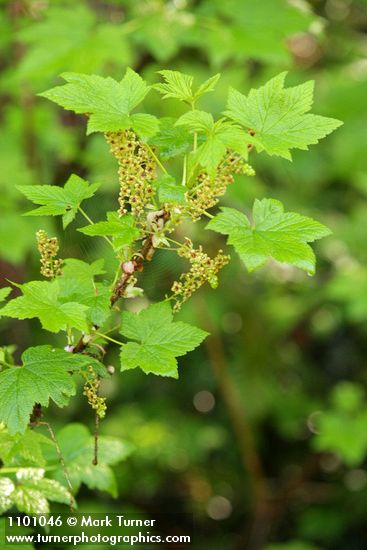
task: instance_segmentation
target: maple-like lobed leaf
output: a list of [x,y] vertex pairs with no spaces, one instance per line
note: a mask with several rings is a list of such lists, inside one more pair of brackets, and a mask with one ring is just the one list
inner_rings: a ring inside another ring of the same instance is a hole
[[209,92],[215,91],[214,90],[217,83],[220,78],[221,74],[217,72],[217,74],[209,78],[200,85],[195,93],[195,99],[196,99]]
[[186,113],[177,120],[176,125],[187,127],[190,132],[194,133],[203,134],[205,140],[199,146],[196,152],[192,153],[192,163],[197,163],[206,169],[210,176],[214,177],[218,166],[228,150],[232,150],[238,153],[247,160],[248,154],[247,146],[249,142],[249,136],[243,129],[231,122],[221,119],[215,122],[211,114],[203,111],[195,110]]
[[39,403],[45,407],[49,405],[51,399],[57,406],[62,407],[67,404],[71,396],[75,395],[75,383],[70,373],[98,363],[98,361],[88,356],[77,354],[72,354],[60,349],[54,349],[49,345],[28,348],[22,355],[23,366],[8,368],[0,373],[0,422],[5,422],[10,434],[25,432],[34,404]]
[[183,322],[173,322],[173,315],[169,304],[162,302],[151,305],[139,313],[123,312],[121,334],[127,338],[135,341],[123,345],[121,351],[121,371],[139,367],[146,373],[152,373],[158,375],[178,378],[176,357],[182,356],[196,348],[204,339],[209,334],[200,329]]
[[178,118],[175,124],[178,126],[185,126],[192,132],[198,132],[209,133],[213,130],[214,126],[214,119],[211,113],[199,110],[193,110],[189,111]]
[[165,99],[171,98],[179,100],[192,105],[203,95],[213,91],[220,77],[219,73],[203,82],[195,91],[193,88],[193,77],[178,71],[168,70],[162,70],[157,72],[163,77],[164,82],[153,85],[153,88],[162,94]]
[[306,150],[310,144],[315,144],[342,124],[339,120],[308,113],[312,106],[314,82],[310,81],[295,87],[284,88],[284,81],[287,73],[283,72],[269,81],[263,86],[257,89],[251,89],[247,97],[233,88],[230,89],[225,115],[250,131],[251,137],[249,138],[259,152],[264,150],[270,155],[276,155],[291,160],[291,149],[296,148]]
[[99,182],[91,185],[87,181],[75,174],[72,174],[67,181],[63,188],[57,186],[43,185],[37,185],[17,186],[17,189],[25,195],[30,200],[36,204],[41,205],[37,208],[26,213],[27,216],[52,216],[63,215],[63,228],[65,229],[74,219],[81,203],[85,200],[93,196],[99,187]]
[[0,316],[5,316],[20,319],[24,319],[39,318],[43,328],[48,331],[56,333],[68,328],[75,328],[87,332],[88,326],[86,315],[88,307],[80,303],[72,301],[63,303],[60,299],[60,287],[57,279],[53,281],[32,281],[19,286],[23,295],[8,302],[4,307],[0,309]]
[[243,213],[231,208],[224,207],[218,215],[207,224],[207,228],[228,235],[228,244],[232,244],[250,272],[262,266],[270,258],[283,263],[287,263],[303,270],[312,275],[315,271],[315,256],[308,243],[329,235],[331,231],[324,225],[312,219],[293,212],[285,213],[281,202],[273,199],[255,200],[253,208],[253,225]]
[[10,434],[5,428],[0,429],[0,457],[4,465],[9,466],[13,466],[25,463],[28,465],[43,467],[47,464],[43,456],[41,444],[48,445],[53,445],[52,441],[40,433],[34,430],[29,428],[23,433]]
[[193,77],[178,71],[166,70],[162,70],[158,72],[164,78],[164,83],[159,83],[154,85],[154,88],[162,94],[164,99],[173,98],[189,103],[193,100],[193,93],[192,89],[193,81]]
[[140,233],[135,224],[133,216],[131,214],[127,214],[121,217],[115,212],[107,212],[107,221],[102,221],[77,229],[81,232],[89,236],[109,236],[113,237],[113,241],[116,248],[119,249],[130,244],[139,237]]
[[96,75],[91,75],[75,73],[65,73],[61,75],[67,83],[62,86],[58,86],[40,94],[38,94],[53,101],[67,110],[71,110],[76,113],[88,115],[87,135],[99,131],[104,132],[115,131],[133,128],[140,137],[145,138],[153,136],[158,130],[158,122],[155,116],[143,113],[130,114],[143,100],[150,88],[137,72],[128,67],[123,79],[119,82],[110,77],[103,77]]
[[59,289],[58,299],[62,303],[74,302],[85,306],[85,318],[87,322],[98,326],[102,326],[110,314],[110,290],[108,285],[95,281],[95,276],[106,273],[103,269],[104,260],[97,260],[91,264],[72,258],[63,260],[62,275],[57,277],[57,282]]
[[57,481],[50,479],[44,477],[45,470],[41,468],[18,468],[16,475],[16,480],[15,484],[10,478],[4,478],[0,479],[0,491],[5,494],[5,498],[0,497],[0,512],[3,512],[15,505],[19,511],[29,514],[48,514],[50,510],[48,501],[52,501],[67,504],[73,503],[74,500],[71,494],[62,484]]

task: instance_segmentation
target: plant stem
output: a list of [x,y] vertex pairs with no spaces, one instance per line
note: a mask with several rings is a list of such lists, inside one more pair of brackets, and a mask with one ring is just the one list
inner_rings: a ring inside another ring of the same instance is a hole
[[184,246],[183,245],[183,243],[180,243],[180,242],[173,239],[167,236],[165,237],[168,241],[172,242],[180,247]]
[[108,334],[116,331],[120,326],[120,324],[119,324],[117,325],[116,325],[112,328],[106,331],[104,334]]
[[[197,148],[197,141],[198,139],[197,132],[194,133],[193,151],[194,152],[196,152]],[[192,111],[196,110],[195,109],[195,104],[194,100],[191,104]]]
[[113,281],[111,285],[112,290],[115,286],[118,280],[120,273],[121,268],[121,264],[119,264],[118,268],[117,268],[115,276]]
[[94,225],[94,222],[92,220],[83,209],[79,206],[78,209],[79,211],[89,223],[89,224]]
[[95,414],[95,420],[94,441],[94,452],[93,465],[97,466],[98,464],[98,450],[99,436],[100,418],[97,412]]
[[[79,205],[78,210],[89,223],[90,225],[94,225],[94,223],[92,220],[83,209],[82,209]],[[103,235],[102,237],[113,247],[113,243],[112,242],[107,236]]]
[[168,174],[168,172],[164,166],[155,154],[151,147],[146,143],[145,145],[153,158],[157,164],[162,170],[165,174]]
[[110,337],[104,334],[99,332],[100,331],[94,331],[94,334],[98,335],[98,336],[103,338],[114,343],[119,345],[120,346],[126,345],[124,343]]
[[197,190],[205,185],[205,182],[203,182],[191,188],[188,192],[191,196],[191,194],[195,194],[195,193]]
[[18,366],[5,362],[7,361],[0,360],[0,365],[2,365],[9,368],[17,367]]
[[186,186],[187,172],[187,155],[184,156],[183,164],[183,168],[182,183],[183,186]]
[[[153,234],[151,233],[145,239],[139,252],[136,256],[136,271],[142,271],[144,262],[151,260],[155,252],[153,245]],[[111,295],[110,302],[111,309],[115,304],[123,295],[124,291],[129,283],[133,274],[122,273],[120,278],[117,281]],[[82,336],[74,348],[73,353],[80,353],[84,351],[89,343],[85,343]],[[165,224],[170,218],[169,212],[163,211],[164,212],[157,215],[157,219],[162,219]],[[116,341],[117,345],[122,345],[121,343]],[[99,326],[95,328],[98,330]]]
[[51,426],[48,422],[38,422],[36,426],[45,426],[48,430],[51,438],[53,442],[61,464],[64,476],[70,491],[71,495],[70,506],[70,510],[74,512],[74,500],[72,496],[73,489],[68,472],[65,461],[60,448],[54,432]]

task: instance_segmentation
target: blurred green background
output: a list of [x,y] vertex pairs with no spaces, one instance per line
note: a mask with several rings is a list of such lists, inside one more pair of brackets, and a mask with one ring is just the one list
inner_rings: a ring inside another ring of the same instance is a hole
[[[29,207],[14,186],[20,184],[64,184],[71,171],[103,184],[98,196],[86,205],[91,216],[101,220],[106,209],[115,209],[118,186],[115,163],[101,135],[86,138],[84,118],[63,111],[35,94],[61,82],[57,75],[67,70],[121,77],[129,65],[151,81],[158,81],[156,71],[165,68],[181,70],[203,80],[217,72],[223,73],[216,92],[207,96],[202,105],[219,114],[223,109],[229,84],[244,92],[284,70],[289,70],[288,85],[316,79],[315,113],[344,120],[344,126],[308,152],[295,152],[293,162],[254,154],[251,160],[258,174],[255,178],[239,177],[224,201],[241,209],[249,209],[254,198],[273,197],[283,201],[287,209],[310,215],[329,226],[334,234],[317,246],[318,274],[312,278],[292,268],[272,264],[250,276],[233,253],[233,263],[223,271],[219,289],[203,288],[179,316],[212,332],[205,345],[181,361],[179,382],[144,375],[140,369],[112,377],[104,386],[110,408],[101,433],[121,437],[136,446],[131,456],[115,469],[119,490],[118,499],[83,488],[79,496],[80,510],[195,513],[195,548],[202,550],[319,550],[362,550],[367,548],[366,516],[367,504],[367,352],[367,150],[367,0],[138,0],[81,1],[69,0],[4,0],[0,2],[1,131],[0,136],[0,267],[2,287],[5,277],[21,283],[39,276],[35,232],[40,227],[61,236],[63,257],[76,257],[90,262],[106,252],[71,227],[63,234],[57,221],[20,217]],[[161,250],[141,281],[148,298],[160,299],[182,267],[168,254]],[[0,321],[1,344],[15,344],[19,353],[31,344],[50,343],[49,335],[40,331],[38,322]],[[82,399],[74,399],[70,408],[59,412],[51,408],[48,414],[55,429],[80,420],[93,429],[93,418]],[[188,230],[195,242],[202,242],[211,253],[224,244],[222,238],[197,224]],[[163,102],[152,92],[145,106],[161,116],[177,115],[180,108],[174,101]],[[51,343],[65,345],[53,335]]]

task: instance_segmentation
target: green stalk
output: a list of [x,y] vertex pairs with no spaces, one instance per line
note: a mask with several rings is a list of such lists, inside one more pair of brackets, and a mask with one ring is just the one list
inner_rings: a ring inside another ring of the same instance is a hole
[[153,158],[157,164],[162,170],[165,174],[168,174],[168,172],[164,166],[155,154],[151,147],[146,143],[145,145]]
[[97,331],[94,331],[94,335],[95,334],[103,338],[120,346],[124,346],[126,344],[122,342],[121,342],[110,337],[104,334]]
[[184,156],[183,164],[183,168],[182,183],[183,186],[186,186],[187,172],[187,155]]
[[[83,209],[79,206],[78,209],[79,211],[88,222],[90,225],[94,225],[94,223],[92,220]],[[114,249],[112,241],[106,236],[101,236],[108,242]]]
[[12,364],[5,362],[7,361],[0,360],[0,365],[2,365],[8,368],[12,368],[17,366]]

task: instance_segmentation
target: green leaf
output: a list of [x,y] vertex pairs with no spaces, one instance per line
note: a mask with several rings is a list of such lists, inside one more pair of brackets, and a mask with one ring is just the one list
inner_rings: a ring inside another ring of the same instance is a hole
[[66,259],[63,264],[62,275],[58,277],[57,281],[60,289],[58,297],[61,303],[75,302],[83,305],[87,308],[85,313],[86,319],[95,325],[102,326],[110,314],[110,290],[108,286],[94,280],[95,275],[103,274],[103,260],[98,260],[90,264],[84,262],[76,259]]
[[163,95],[163,98],[173,98],[188,103],[193,102],[193,90],[192,92],[193,77],[178,71],[167,70],[157,71],[161,75],[162,75],[165,82],[156,84],[153,87]]
[[173,315],[169,304],[162,302],[150,306],[138,314],[124,311],[122,315],[122,335],[129,339],[135,340],[137,342],[129,342],[121,348],[121,371],[139,367],[145,372],[163,376],[178,377],[176,357],[182,356],[196,348],[205,338],[209,334],[202,330],[182,322],[173,322]]
[[[14,482],[8,478],[0,478],[0,487],[6,495],[5,499],[0,500],[0,511],[5,511],[14,505],[21,512],[32,514],[48,514],[50,510],[48,500],[66,504],[73,502],[73,497],[63,485],[54,480],[44,478],[45,471],[40,468],[20,468],[16,474],[16,481]],[[1,500],[6,501],[4,504]]]
[[158,119],[154,116],[149,114],[141,113],[131,114],[130,119],[131,126],[138,135],[145,140],[151,138],[156,135],[159,130],[159,123]]
[[[112,437],[102,436],[99,439],[99,462],[97,466],[92,464],[94,456],[94,438],[83,424],[73,423],[63,428],[57,433],[56,437],[64,459],[74,491],[76,493],[82,483],[86,484],[90,489],[96,489],[109,492],[112,496],[117,497],[117,485],[113,471],[110,467],[126,459],[132,453],[132,446],[128,443]],[[48,448],[44,450],[50,464],[55,464],[58,468],[55,474],[55,478],[61,483],[65,483],[64,475],[60,465],[59,458],[54,448]]]
[[166,70],[162,70],[157,72],[163,76],[164,82],[153,85],[153,87],[162,94],[164,99],[171,98],[177,99],[186,103],[192,104],[203,95],[214,90],[216,84],[220,78],[220,74],[217,74],[207,80],[198,87],[196,91],[193,90],[193,77],[178,71]]
[[[332,403],[328,410],[321,412],[317,419],[317,432],[313,440],[313,446],[317,451],[337,453],[349,467],[357,467],[364,461],[367,451],[367,433],[366,429],[367,421],[367,415],[365,397],[365,393],[363,387],[356,383],[346,382],[341,382],[333,388],[331,399]],[[339,428],[343,425],[343,431]]]
[[89,489],[94,490],[104,491],[110,494],[112,497],[117,498],[118,494],[118,487],[114,472],[107,464],[98,464],[97,467],[92,464],[92,457],[89,462],[83,465],[75,466],[76,470],[80,472],[80,482],[85,484]]
[[259,152],[264,150],[270,155],[276,155],[291,160],[290,150],[294,148],[307,150],[309,144],[315,144],[342,124],[339,120],[324,117],[312,114],[306,114],[311,108],[313,100],[313,80],[301,85],[285,89],[284,84],[286,72],[283,72],[258,89],[252,89],[247,97],[234,89],[230,90],[225,115],[255,134],[250,138]]
[[12,495],[14,491],[15,487],[13,481],[9,478],[4,477],[0,477],[0,513],[3,513],[12,507],[13,503]]
[[246,216],[237,210],[225,207],[217,216],[208,223],[207,228],[229,235],[228,241],[235,249],[250,272],[262,266],[270,258],[293,265],[311,274],[315,273],[315,257],[311,247],[307,244],[330,234],[330,230],[325,226],[307,217],[291,212],[285,213],[282,203],[273,199],[255,200],[253,211],[253,226]]
[[21,512],[29,513],[34,514],[38,513],[43,514],[49,513],[50,510],[48,501],[43,495],[42,493],[33,487],[29,487],[22,485],[14,488],[12,496],[14,506]]
[[34,483],[33,487],[38,491],[40,491],[44,497],[51,501],[65,504],[69,504],[72,500],[72,498],[68,490],[61,484],[55,480],[51,479],[44,478]]
[[160,203],[184,204],[186,200],[185,195],[186,188],[184,186],[177,184],[175,179],[171,176],[167,174],[163,174],[156,182],[157,187],[158,191],[158,196]]
[[179,125],[185,126],[192,132],[202,132],[206,134],[210,133],[214,127],[214,121],[213,116],[209,113],[204,111],[198,110],[189,111],[183,115],[177,120],[176,125],[181,126]]
[[207,93],[210,92],[214,91],[214,89],[221,75],[219,73],[211,77],[199,86],[195,94],[195,98],[198,98]]
[[3,463],[8,466],[17,465],[31,465],[43,467],[46,463],[42,451],[41,444],[46,444],[53,445],[52,441],[43,435],[35,431],[28,428],[23,434],[9,434],[7,430],[4,429],[0,429],[0,457]]
[[39,318],[43,328],[55,333],[68,328],[74,328],[84,331],[88,331],[88,326],[86,318],[86,314],[87,306],[76,302],[69,302],[63,303],[59,300],[60,288],[57,280],[49,282],[47,281],[34,281],[18,286],[22,291],[23,295],[12,300],[5,305],[0,311],[0,316],[6,316],[19,319]]
[[144,99],[150,88],[142,78],[132,69],[128,68],[122,80],[118,82],[110,77],[105,78],[100,76],[74,73],[64,73],[62,76],[68,83],[39,94],[53,101],[64,108],[80,114],[88,114],[88,121],[87,134],[98,131],[107,132],[132,128],[142,137],[149,137],[157,131],[158,123],[153,115],[140,114],[130,115],[131,111]]
[[159,132],[149,141],[152,145],[159,148],[160,158],[164,161],[166,161],[177,156],[186,154],[192,146],[193,140],[191,136],[184,127],[175,126],[176,119],[168,117],[160,119],[160,127]]
[[75,217],[79,207],[82,201],[93,196],[98,188],[100,184],[96,184],[90,185],[88,182],[76,175],[72,174],[63,188],[57,186],[43,185],[16,186],[30,201],[42,206],[25,214],[29,216],[52,216],[63,215],[63,227],[66,228]]
[[84,366],[95,363],[94,359],[87,356],[69,353],[63,350],[55,349],[48,345],[30,348],[23,353],[22,358],[23,366],[10,368],[0,372],[0,421],[6,424],[10,434],[17,433],[24,433],[30,418],[34,404],[39,403],[47,408],[50,399],[55,402],[57,406],[62,407],[68,403],[70,397],[75,395],[75,384],[69,372],[81,369]]
[[215,122],[211,114],[203,111],[194,110],[186,113],[177,120],[176,124],[186,126],[192,133],[196,132],[205,136],[205,141],[201,144],[193,155],[193,162],[198,163],[207,170],[209,174],[213,177],[219,164],[229,149],[237,152],[246,159],[248,155],[247,145],[249,136],[242,129],[230,122],[221,119]]
[[94,292],[89,298],[85,297],[81,299],[81,303],[83,303],[89,307],[89,309],[87,313],[87,317],[93,325],[101,327],[107,320],[110,315],[110,303],[111,291],[108,285],[99,283],[95,283]]
[[104,260],[100,259],[95,261],[90,264],[74,258],[70,258],[63,261],[63,275],[66,277],[72,277],[76,278],[83,283],[88,282],[96,276],[101,275],[106,273],[104,269]]
[[107,212],[107,221],[98,222],[79,229],[78,230],[86,235],[93,236],[109,236],[113,237],[113,242],[117,250],[129,245],[139,237],[140,233],[135,225],[133,216],[131,214],[127,214],[121,217],[115,212]]
[[5,287],[0,289],[0,302],[4,301],[11,292],[12,291],[11,287]]

